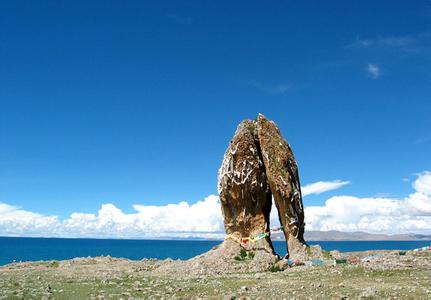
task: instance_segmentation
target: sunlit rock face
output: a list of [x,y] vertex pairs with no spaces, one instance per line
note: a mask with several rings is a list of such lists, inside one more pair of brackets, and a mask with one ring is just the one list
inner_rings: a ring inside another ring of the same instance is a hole
[[[225,154],[219,173],[218,184],[224,222],[226,233],[237,239],[244,237],[254,236],[267,231],[269,223],[269,218],[271,206],[271,194],[266,176],[264,163],[261,156],[259,142],[257,136],[256,124],[254,121],[246,120],[240,123],[234,136]],[[267,237],[258,243],[262,246],[272,250],[270,238]]]
[[[304,216],[297,164],[289,145],[283,137],[275,123],[266,119],[263,115],[259,115],[256,120],[246,120],[240,123],[235,134],[226,151],[218,176],[218,185],[226,234],[239,242],[243,237],[252,237],[269,231],[269,218],[273,197],[278,211],[279,217],[287,243],[289,253],[291,257],[300,256],[305,251],[304,230]],[[270,236],[266,237],[255,242],[246,244],[246,246],[273,252]]]
[[280,223],[283,227],[285,238],[288,244],[289,254],[294,255],[299,252],[303,252],[305,243],[304,238],[304,214],[300,184],[298,169],[297,164],[290,146],[287,141],[283,138],[278,128],[275,123],[266,119],[262,114],[257,117],[258,136],[268,181],[278,212]]

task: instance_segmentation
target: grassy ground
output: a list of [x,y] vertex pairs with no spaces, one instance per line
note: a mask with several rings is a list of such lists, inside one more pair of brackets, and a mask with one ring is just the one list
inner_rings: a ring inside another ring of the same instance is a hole
[[356,298],[361,297],[411,299],[431,299],[431,269],[427,267],[415,266],[411,268],[383,270],[373,270],[357,265],[350,265],[311,267],[294,267],[282,272],[269,272],[221,275],[171,276],[167,274],[162,275],[140,267],[139,262],[132,262],[125,260],[108,262],[79,263],[71,265],[55,262],[28,263],[0,269],[0,297],[10,299],[34,298],[71,299],[100,298],[166,298],[178,297],[239,298],[243,297],[260,298],[276,297],[313,298]]

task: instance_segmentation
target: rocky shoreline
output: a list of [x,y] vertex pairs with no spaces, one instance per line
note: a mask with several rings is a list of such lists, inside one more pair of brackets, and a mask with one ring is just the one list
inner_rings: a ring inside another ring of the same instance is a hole
[[72,260],[28,262],[13,263],[0,268],[0,298],[7,299],[27,298],[84,299],[121,298],[125,299],[142,298],[223,298],[229,299],[246,297],[257,298],[355,298],[362,297],[427,299],[431,298],[431,251],[366,251],[346,253],[330,252],[331,258],[326,259],[305,261],[298,265],[292,264],[284,269],[274,268],[264,271],[251,271],[256,263],[255,258],[233,261],[232,267],[223,271],[217,268],[215,261],[213,266],[200,264],[199,257],[188,260],[167,260],[147,259],[136,261],[121,258],[103,257],[76,258]]

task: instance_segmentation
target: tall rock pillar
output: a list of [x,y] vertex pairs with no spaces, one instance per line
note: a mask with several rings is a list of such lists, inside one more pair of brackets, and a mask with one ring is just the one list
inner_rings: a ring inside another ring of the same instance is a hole
[[[264,163],[261,156],[259,142],[257,135],[257,127],[255,121],[245,120],[239,124],[238,128],[225,153],[223,161],[218,173],[218,185],[226,234],[239,242],[242,238],[255,236],[268,231],[271,206],[271,194],[266,176]],[[274,253],[269,235],[263,239],[254,244],[249,243],[243,246],[263,248],[272,253]]]
[[288,143],[282,136],[278,128],[275,123],[266,119],[262,114],[257,117],[258,135],[267,178],[278,212],[280,222],[283,228],[290,257],[300,256],[305,251],[304,228],[304,212],[297,164],[292,151]]
[[263,248],[273,252],[269,231],[269,218],[273,197],[286,240],[289,256],[295,258],[303,258],[306,248],[304,237],[304,212],[297,164],[290,146],[282,136],[277,126],[260,114],[255,121],[247,120],[241,122],[225,154],[219,173],[218,184],[226,235],[241,243],[243,237],[264,237],[254,240],[252,247],[261,249]]

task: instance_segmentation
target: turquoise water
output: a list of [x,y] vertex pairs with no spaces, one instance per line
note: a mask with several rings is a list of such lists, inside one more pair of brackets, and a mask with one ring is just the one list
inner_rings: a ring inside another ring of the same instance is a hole
[[[220,243],[220,241],[194,240],[129,240],[107,239],[72,239],[50,238],[24,238],[0,237],[0,266],[15,261],[56,260],[68,259],[76,257],[81,257],[107,255],[114,257],[123,257],[136,260],[144,258],[154,258],[163,259],[169,257],[175,259],[187,259],[202,253],[210,249],[214,246]],[[431,241],[317,241],[313,241],[308,244],[320,244],[325,250],[356,251],[384,249],[394,249],[407,250],[430,245]],[[276,241],[274,245],[276,252],[282,256],[286,253],[284,242]]]

